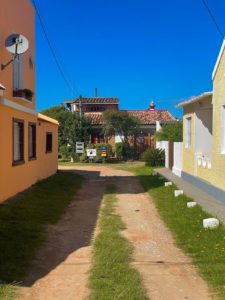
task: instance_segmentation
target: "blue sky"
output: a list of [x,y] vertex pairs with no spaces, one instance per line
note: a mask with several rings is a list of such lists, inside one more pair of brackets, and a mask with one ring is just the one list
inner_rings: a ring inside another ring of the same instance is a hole
[[[146,109],[153,98],[158,109],[168,109],[179,118],[183,112],[173,107],[180,100],[212,89],[211,74],[222,43],[222,39],[204,7],[201,0],[163,0],[159,1],[145,0],[79,0],[66,0],[62,1],[48,0],[35,0],[38,6],[47,28],[50,39],[55,48],[65,73],[74,86],[74,98],[80,94],[84,96],[93,96],[95,87],[99,88],[99,96],[119,96],[121,109]],[[72,94],[60,75],[47,44],[37,18],[36,25],[37,106],[39,110],[59,104],[65,99],[72,99]],[[225,31],[225,0],[206,0],[222,30]]]

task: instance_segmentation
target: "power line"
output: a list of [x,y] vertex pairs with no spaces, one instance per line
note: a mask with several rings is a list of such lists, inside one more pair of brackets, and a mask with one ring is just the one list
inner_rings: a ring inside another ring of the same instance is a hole
[[215,25],[217,30],[220,35],[224,38],[224,34],[217,22],[216,19],[213,14],[211,10],[205,0],[202,0],[202,2],[204,6],[208,12],[214,24]]
[[61,64],[58,58],[55,50],[49,38],[48,34],[44,21],[38,8],[35,0],[33,0],[33,4],[37,15],[39,20],[45,37],[55,62],[61,76],[65,82],[70,91],[71,91],[72,95],[73,97],[74,95],[74,88],[70,81],[68,79],[64,72]]

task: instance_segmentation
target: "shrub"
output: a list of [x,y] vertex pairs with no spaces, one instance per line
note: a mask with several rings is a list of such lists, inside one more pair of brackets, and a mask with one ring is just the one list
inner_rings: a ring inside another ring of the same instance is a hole
[[154,167],[157,166],[164,166],[165,164],[165,151],[161,149],[148,148],[144,153],[143,152],[142,159],[145,161],[146,165]]
[[72,148],[70,146],[66,146],[64,145],[65,146],[60,146],[59,149],[59,154],[63,161],[64,160],[70,160],[72,153]]
[[136,148],[133,146],[129,146],[131,145],[121,142],[120,143],[116,143],[116,154],[118,159],[125,160],[135,160],[139,158],[138,152]]

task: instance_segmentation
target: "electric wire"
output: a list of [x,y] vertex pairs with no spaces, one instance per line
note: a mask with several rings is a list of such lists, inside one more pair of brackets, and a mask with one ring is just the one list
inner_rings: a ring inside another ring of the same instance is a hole
[[32,1],[37,15],[40,22],[41,27],[52,55],[57,67],[62,78],[71,92],[73,97],[74,95],[74,88],[70,81],[68,79],[57,56],[56,52],[54,48],[48,35],[47,29],[45,25],[44,21],[41,15],[40,11],[37,6],[37,4],[35,0]]
[[217,22],[215,17],[212,12],[205,0],[202,0],[202,2],[207,11],[211,18],[219,34],[224,38],[224,34]]

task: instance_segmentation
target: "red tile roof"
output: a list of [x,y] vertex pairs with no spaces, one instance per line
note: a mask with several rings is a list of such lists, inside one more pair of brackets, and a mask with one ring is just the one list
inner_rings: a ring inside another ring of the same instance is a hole
[[[94,103],[95,104],[114,104],[119,102],[119,99],[115,97],[82,97],[81,100],[82,103],[90,104]],[[80,101],[80,97],[76,98],[74,102],[77,103],[81,102]]]
[[[167,110],[125,110],[127,111],[129,115],[133,116],[139,119],[143,125],[147,125],[154,124],[157,122],[155,121],[163,122],[167,123],[176,121],[176,118],[172,116],[170,112]],[[92,125],[101,125],[103,122],[103,116],[101,112],[92,112],[90,113],[88,112],[84,114],[92,119]]]

